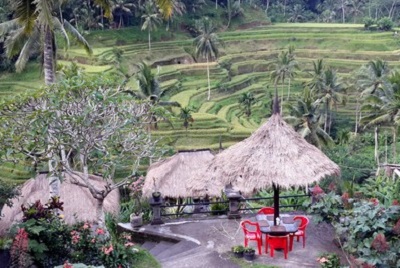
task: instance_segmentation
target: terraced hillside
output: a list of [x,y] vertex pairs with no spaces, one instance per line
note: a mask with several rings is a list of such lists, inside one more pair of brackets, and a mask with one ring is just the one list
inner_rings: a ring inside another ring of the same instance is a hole
[[[193,46],[191,38],[182,34],[179,40],[160,42],[153,42],[150,55],[146,43],[135,43],[118,46],[123,52],[122,66],[129,72],[135,71],[135,64],[144,59],[154,67],[154,72],[158,74],[162,89],[166,91],[165,100],[177,101],[184,107],[188,106],[192,108],[194,121],[186,131],[183,126],[182,121],[178,119],[179,109],[174,107],[172,111],[177,117],[171,124],[161,123],[158,129],[153,131],[154,136],[162,138],[163,142],[171,145],[178,149],[212,148],[217,150],[221,141],[224,148],[249,136],[265,119],[269,115],[273,90],[270,73],[273,68],[272,63],[279,53],[290,45],[294,45],[296,58],[302,68],[291,82],[291,96],[287,99],[287,85],[279,89],[279,93],[284,92],[284,102],[296,100],[303,88],[302,83],[309,80],[313,60],[323,58],[326,64],[336,69],[339,76],[345,82],[353,78],[356,70],[368,61],[380,58],[388,61],[392,69],[400,67],[399,56],[400,41],[390,32],[369,32],[364,30],[362,25],[322,24],[278,24],[262,26],[244,30],[218,33],[225,43],[218,61],[210,64],[211,84],[211,100],[207,101],[207,83],[206,64],[202,62],[197,63],[190,54]],[[67,57],[63,55],[63,60],[76,60],[92,73],[111,71],[114,58],[112,46],[116,40],[109,40],[103,31],[88,37],[92,40],[98,40],[94,50],[94,57],[88,58],[80,49],[71,49]],[[349,87],[347,105],[338,107],[336,120],[344,126],[351,127],[353,123],[356,104],[356,92]],[[241,111],[238,101],[239,96],[246,92],[253,92],[257,99],[250,117],[246,117]],[[27,89],[27,79],[14,84],[10,75],[4,82],[0,76],[0,94],[8,94],[17,88],[21,90]],[[117,30],[118,36],[128,35],[131,29]],[[137,83],[133,80],[129,84],[134,90]]]

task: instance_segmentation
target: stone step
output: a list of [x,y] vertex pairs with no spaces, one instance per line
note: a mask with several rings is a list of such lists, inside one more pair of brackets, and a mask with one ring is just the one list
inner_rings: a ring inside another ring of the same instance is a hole
[[173,256],[168,256],[170,257],[163,258],[162,262],[166,262],[174,260],[181,258],[198,253],[198,252],[203,250],[203,248],[201,246],[200,248],[196,247],[198,248],[193,248],[184,252],[177,254]]
[[162,241],[160,242],[152,248],[149,252],[154,256],[158,255],[161,252],[168,249],[174,245],[176,244],[174,243]]
[[145,249],[149,251],[153,248],[158,244],[157,242],[147,241],[141,246],[144,250]]
[[176,267],[183,268],[187,267],[194,268],[206,268],[210,267],[227,268],[240,268],[240,265],[235,264],[228,260],[221,257],[217,252],[208,250],[203,248],[203,250],[199,250],[199,252],[188,255],[186,257],[182,257],[177,259],[162,263],[162,268],[178,268]]
[[172,246],[166,250],[156,255],[155,254],[156,259],[162,262],[163,260],[181,253],[187,252],[189,250],[199,247],[199,245],[193,242],[184,240]]

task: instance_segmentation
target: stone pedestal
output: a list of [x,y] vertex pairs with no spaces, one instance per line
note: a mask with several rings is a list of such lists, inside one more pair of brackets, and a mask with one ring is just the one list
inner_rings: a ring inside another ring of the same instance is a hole
[[239,210],[240,202],[240,201],[242,198],[241,194],[239,192],[231,191],[229,192],[227,192],[226,195],[229,201],[229,206],[228,219],[240,219],[241,217]]
[[150,205],[152,209],[152,217],[151,225],[159,225],[164,223],[161,218],[161,206],[163,202],[161,197],[159,200],[155,201],[154,198],[150,198]]

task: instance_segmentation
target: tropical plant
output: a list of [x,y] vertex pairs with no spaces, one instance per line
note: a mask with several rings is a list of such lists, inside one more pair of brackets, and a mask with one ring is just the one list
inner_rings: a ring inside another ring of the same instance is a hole
[[376,22],[373,18],[369,17],[365,17],[363,20],[364,26],[365,29],[370,30],[373,25],[377,23]]
[[[128,1],[122,0],[112,0],[113,2],[108,4],[107,6],[111,5],[111,9],[112,15],[118,22],[118,28],[120,28],[124,26],[124,17],[127,16],[133,16],[132,9],[136,8],[135,4],[131,3],[126,2]],[[104,0],[100,0],[100,1],[104,1]],[[109,1],[107,0],[105,0],[105,1]]]
[[377,25],[379,29],[385,31],[389,31],[393,28],[394,24],[394,23],[390,17],[384,17],[377,21]]
[[251,92],[245,92],[247,93],[242,93],[239,98],[239,101],[238,101],[245,115],[248,117],[250,116],[252,111],[251,110],[252,106],[256,101],[256,100],[253,93]]
[[[322,144],[328,145],[334,142],[333,141],[329,134],[321,128],[322,123],[320,114],[319,113],[321,100],[313,101],[310,94],[305,93],[302,98],[297,100],[296,104],[289,104],[290,116],[285,117],[284,119],[293,125],[298,133],[310,143],[321,149]],[[310,92],[306,88],[305,92]]]
[[226,11],[228,18],[228,22],[226,28],[229,28],[232,18],[234,18],[243,15],[244,11],[242,7],[241,9],[240,2],[240,0],[227,0],[227,11]]
[[188,126],[189,128],[189,123],[193,122],[194,120],[191,113],[192,111],[193,110],[189,107],[187,107],[183,108],[182,106],[180,113],[180,119],[184,120],[183,121],[183,126],[184,126],[186,130],[186,134],[187,136]]
[[64,38],[68,48],[69,40],[69,35],[73,36],[85,49],[90,54],[93,52],[87,42],[69,22],[65,20],[60,20],[53,14],[59,2],[53,0],[49,1],[41,0],[19,0],[12,3],[12,9],[15,13],[15,19],[0,24],[0,36],[7,35],[5,44],[7,56],[11,58],[17,55],[16,67],[17,71],[22,71],[25,67],[27,62],[32,54],[40,50],[43,55],[43,59],[45,82],[47,85],[55,83],[55,54],[56,50],[55,41],[55,32],[60,32]]
[[142,18],[144,21],[141,29],[142,31],[147,29],[148,31],[148,42],[149,54],[151,50],[151,31],[155,30],[157,27],[157,25],[161,23],[161,20],[155,6],[153,1],[152,0],[148,0],[145,4],[142,9],[143,13]]
[[291,79],[293,79],[297,69],[299,68],[298,63],[295,59],[294,52],[294,47],[290,45],[287,51],[281,51],[281,52],[272,64],[274,65],[274,69],[271,73],[271,78],[274,82],[274,86],[277,91],[277,85],[281,80],[282,88],[282,96],[281,111],[282,113],[283,99],[283,86],[287,77],[289,79],[288,88],[288,101],[290,97],[290,91]]
[[339,256],[335,253],[324,253],[320,255],[320,256],[317,260],[320,265],[321,268],[340,268],[340,260]]
[[332,121],[331,123],[332,117],[331,111],[334,106],[336,109],[338,104],[345,104],[346,100],[345,95],[342,93],[345,92],[345,87],[338,76],[336,72],[332,68],[328,68],[323,71],[321,78],[321,82],[320,88],[314,87],[311,92],[319,99],[324,106],[325,113],[324,120],[325,120],[324,125],[324,131],[329,134],[331,129]]
[[290,16],[287,21],[290,22],[295,22],[302,21],[306,18],[302,15],[305,13],[305,9],[303,5],[297,4],[296,3],[290,11],[289,16]]
[[357,73],[357,81],[356,85],[361,91],[361,95],[365,95],[374,94],[377,90],[381,89],[386,85],[388,85],[388,80],[391,70],[387,62],[383,60],[379,59],[374,61],[370,61],[365,65],[361,67]]
[[194,44],[196,48],[196,57],[200,56],[206,59],[207,65],[208,94],[207,100],[210,100],[211,96],[210,76],[209,67],[209,60],[213,58],[217,58],[219,53],[219,49],[218,47],[222,44],[218,36],[215,31],[216,29],[213,25],[211,20],[207,17],[204,17],[200,20],[196,20],[196,27],[200,34],[194,40]]

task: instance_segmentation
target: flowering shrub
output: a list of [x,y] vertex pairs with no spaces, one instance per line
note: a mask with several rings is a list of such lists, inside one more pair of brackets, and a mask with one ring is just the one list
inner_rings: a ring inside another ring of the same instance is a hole
[[338,255],[334,253],[323,253],[317,260],[318,262],[322,268],[339,268],[340,266],[340,259]]
[[11,249],[11,268],[21,268],[30,267],[33,262],[31,257],[28,252],[29,251],[28,244],[29,243],[28,234],[25,230],[24,228],[20,228],[13,242]]

